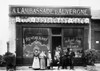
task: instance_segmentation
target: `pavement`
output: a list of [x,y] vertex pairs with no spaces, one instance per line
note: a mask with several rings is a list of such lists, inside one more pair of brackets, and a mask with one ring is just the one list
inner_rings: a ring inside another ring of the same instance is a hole
[[[60,69],[58,70],[57,67],[53,67],[53,70],[36,70],[38,71],[100,71],[100,64],[95,64],[95,66],[86,66],[88,67],[76,66],[75,65],[74,70],[70,70],[68,66],[68,69]],[[35,70],[34,70],[31,68],[28,67],[30,66],[17,66],[16,69],[16,71],[37,71]],[[7,67],[0,67],[0,71],[7,71],[6,68]]]

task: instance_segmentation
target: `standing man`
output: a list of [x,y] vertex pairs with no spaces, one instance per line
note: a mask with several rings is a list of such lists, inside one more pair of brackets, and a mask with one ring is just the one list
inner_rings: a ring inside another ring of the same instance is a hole
[[72,49],[70,49],[69,53],[70,59],[69,57],[70,61],[69,60],[70,63],[70,69],[74,69],[74,58],[75,54]]
[[67,48],[66,57],[66,69],[69,65],[70,67],[70,48]]
[[67,61],[66,52],[67,51],[63,50],[62,61],[62,69],[65,69],[66,67]]

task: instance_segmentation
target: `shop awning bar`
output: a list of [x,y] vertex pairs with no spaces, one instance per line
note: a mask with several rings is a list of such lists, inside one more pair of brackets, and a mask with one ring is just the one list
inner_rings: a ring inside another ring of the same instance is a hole
[[90,21],[89,18],[70,18],[56,17],[28,17],[26,18],[16,17],[16,22],[24,22],[28,23],[26,22],[33,23],[31,22],[38,23],[78,23],[85,24],[83,23],[88,24],[89,24]]

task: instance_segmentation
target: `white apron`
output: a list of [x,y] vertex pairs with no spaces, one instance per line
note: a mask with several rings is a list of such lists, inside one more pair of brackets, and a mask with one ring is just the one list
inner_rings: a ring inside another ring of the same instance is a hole
[[40,64],[39,59],[38,57],[34,57],[32,67],[34,69],[39,69],[40,68]]

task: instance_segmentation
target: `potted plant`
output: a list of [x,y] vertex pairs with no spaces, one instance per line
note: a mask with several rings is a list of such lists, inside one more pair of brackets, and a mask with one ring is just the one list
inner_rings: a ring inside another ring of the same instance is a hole
[[86,63],[86,67],[87,65],[86,69],[89,71],[95,71],[96,70],[95,65],[94,65],[96,61],[98,58],[98,51],[94,49],[88,49],[84,51],[84,55]]
[[10,52],[6,52],[4,56],[4,59],[6,63],[6,66],[7,70],[11,69],[15,69],[15,67],[16,61],[15,63],[16,59],[14,54]]
[[3,56],[4,55],[0,55],[0,66],[4,66],[5,62]]
[[85,58],[88,66],[89,65],[94,65],[94,64],[98,57],[98,53],[97,50],[93,49],[88,49],[86,50],[85,51]]

